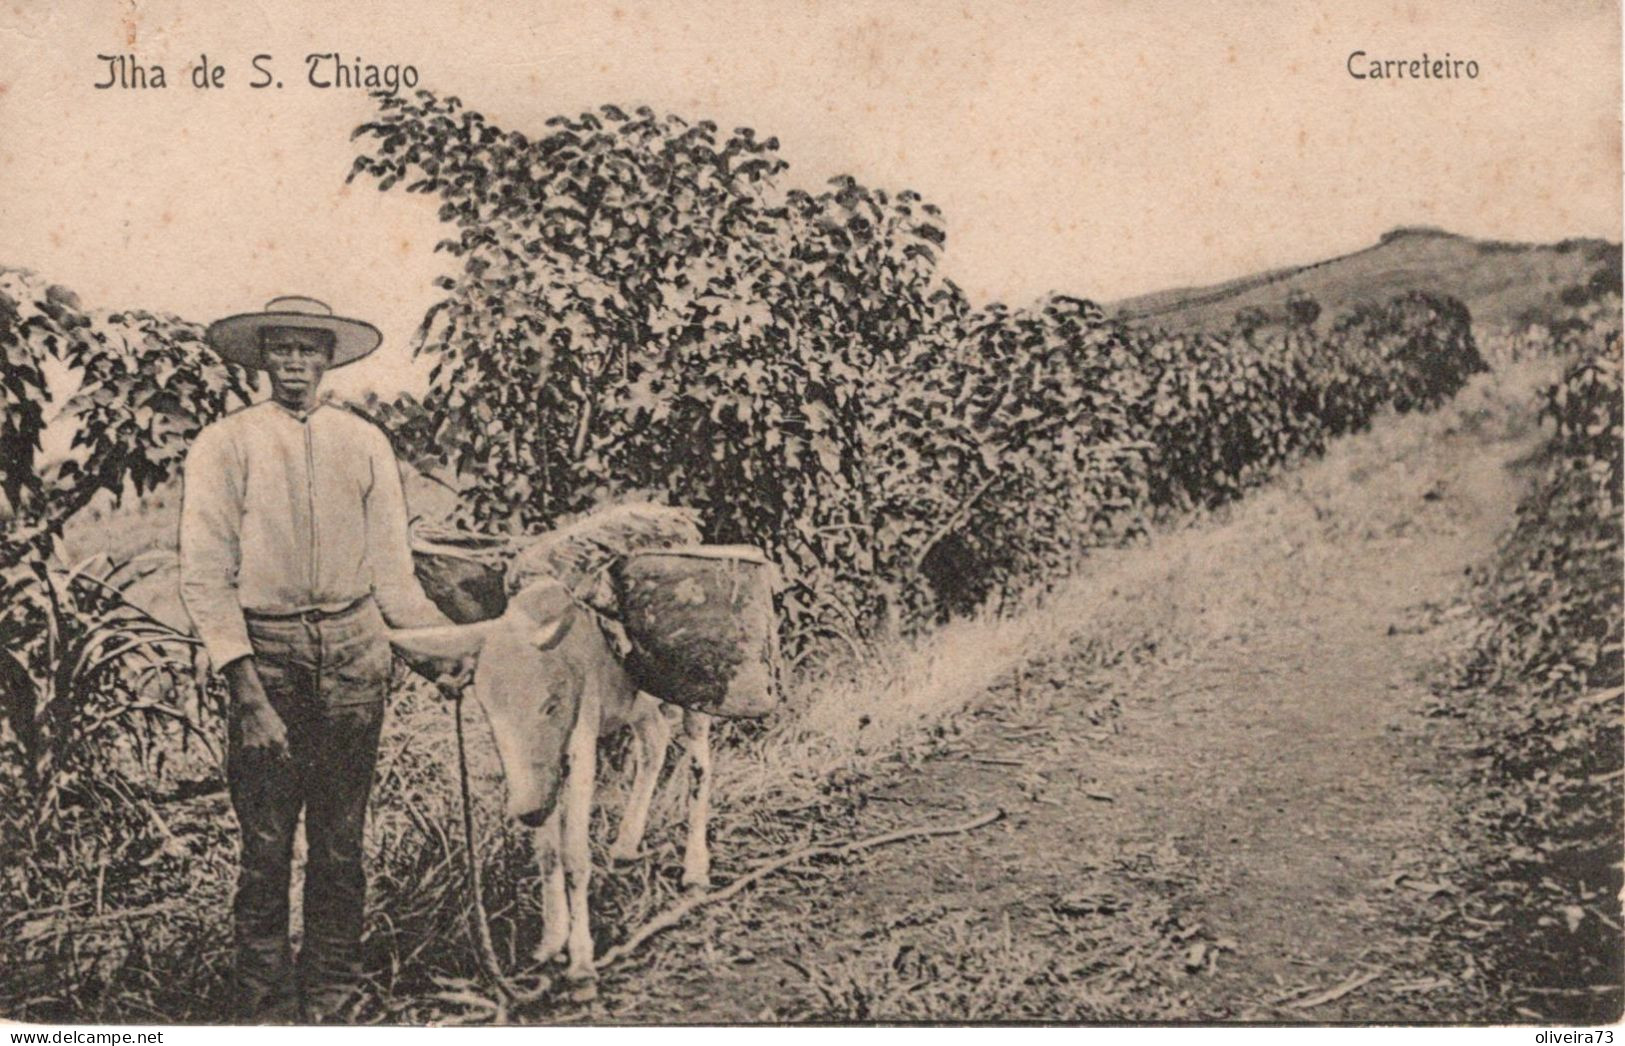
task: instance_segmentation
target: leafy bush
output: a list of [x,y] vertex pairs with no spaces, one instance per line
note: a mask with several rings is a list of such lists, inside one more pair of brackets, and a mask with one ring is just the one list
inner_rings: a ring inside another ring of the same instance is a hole
[[16,765],[36,802],[35,815],[46,819],[55,815],[64,796],[102,785],[122,753],[136,761],[125,768],[142,777],[161,775],[171,741],[211,743],[204,722],[205,706],[218,713],[220,690],[209,685],[201,664],[193,660],[198,641],[150,616],[123,597],[128,584],[141,576],[124,565],[88,563],[69,568],[61,566],[56,562],[31,561],[26,570],[0,579],[0,602],[6,606],[0,629],[0,717],[10,729],[5,736],[21,750]]
[[916,613],[928,605],[917,582],[928,581],[943,611],[967,611],[993,595],[1009,597],[1042,577],[1058,577],[1087,547],[1114,542],[1138,530],[1145,497],[1144,443],[1133,435],[1132,406],[1146,384],[1128,355],[1123,335],[1091,301],[1055,296],[1030,309],[1012,310],[997,304],[955,317],[930,339],[919,343],[888,378],[895,395],[868,418],[885,526],[882,561]]
[[607,106],[575,118],[555,117],[539,140],[496,128],[459,102],[420,92],[417,101],[383,96],[379,118],[357,129],[377,145],[351,171],[442,198],[440,214],[458,233],[438,246],[463,263],[419,328],[421,348],[438,357],[425,400],[431,446],[462,474],[467,520],[488,530],[539,530],[609,497],[657,492],[703,511],[709,541],[758,543],[782,563],[793,586],[785,601],[791,629],[856,628],[868,614],[860,585],[843,583],[848,563],[871,578],[861,416],[884,387],[874,379],[876,363],[910,343],[931,311],[935,249],[944,239],[931,207],[909,192],[892,197],[839,178],[819,196],[779,190],[778,142],[743,127],[724,137],[714,124]]
[[[0,404],[5,406],[0,486],[14,512],[0,527],[0,673],[5,683],[0,746],[18,751],[3,765],[21,768],[36,817],[50,818],[65,787],[96,780],[109,765],[110,748],[98,743],[113,735],[138,742],[158,729],[195,730],[197,722],[165,699],[198,683],[189,653],[194,641],[127,603],[121,589],[132,577],[121,563],[64,564],[57,545],[64,524],[100,491],[144,493],[174,475],[193,436],[208,421],[249,396],[244,374],[203,350],[201,328],[173,317],[141,312],[105,314],[85,311],[73,293],[22,270],[0,269]],[[78,374],[78,388],[61,404],[56,423],[72,426],[71,454],[56,462],[39,460],[45,408],[52,399],[46,375],[51,366],[66,366]],[[151,689],[159,678],[166,681],[158,698]]]
[[[916,563],[954,610],[1061,575],[1090,547],[1117,542],[1140,531],[1148,514],[1222,505],[1303,455],[1321,453],[1328,438],[1366,427],[1379,410],[1431,408],[1482,368],[1465,310],[1455,301],[1414,294],[1352,312],[1323,334],[1313,329],[1319,306],[1305,297],[1292,302],[1293,323],[1269,332],[1247,321],[1222,334],[1176,335],[1109,324],[1093,303],[1056,296],[1031,311],[989,306],[940,334],[948,348],[926,343],[892,384],[903,393],[884,422],[903,416],[886,447],[883,466],[902,490],[885,507],[916,526]],[[951,547],[948,563],[932,563],[932,553]]]

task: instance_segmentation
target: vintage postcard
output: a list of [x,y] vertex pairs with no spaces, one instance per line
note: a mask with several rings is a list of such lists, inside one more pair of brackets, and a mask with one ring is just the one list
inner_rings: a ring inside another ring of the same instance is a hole
[[37,1026],[593,1024],[1520,1025],[1610,1040],[1625,1001],[1622,920],[1621,29],[1618,3],[759,0],[467,2],[14,1],[0,17],[0,1019]]

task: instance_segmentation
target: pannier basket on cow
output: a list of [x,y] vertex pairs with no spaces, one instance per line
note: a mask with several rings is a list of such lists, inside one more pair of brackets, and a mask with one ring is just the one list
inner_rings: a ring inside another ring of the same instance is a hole
[[690,546],[634,551],[609,566],[621,623],[631,647],[625,663],[638,687],[661,700],[720,717],[755,718],[771,713],[780,700],[778,632],[772,596],[779,583],[778,569],[754,546]]
[[777,567],[756,547],[701,545],[699,522],[694,510],[635,502],[598,510],[554,531],[532,538],[492,537],[420,525],[413,532],[414,566],[426,593],[452,621],[462,624],[500,617],[510,597],[533,582],[548,579],[562,583],[579,606],[591,611],[638,687],[661,700],[697,711],[728,718],[756,718],[772,712],[780,701],[778,633],[773,597],[780,583]]
[[506,607],[508,594],[504,589],[504,568],[511,555],[509,539],[419,526],[412,532],[412,552],[416,576],[429,599],[455,623],[465,624],[497,618]]

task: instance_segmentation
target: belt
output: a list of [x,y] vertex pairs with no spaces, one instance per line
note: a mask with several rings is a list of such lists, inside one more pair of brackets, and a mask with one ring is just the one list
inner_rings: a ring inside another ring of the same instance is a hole
[[312,623],[343,617],[360,609],[369,599],[370,595],[364,595],[336,609],[315,608],[284,613],[244,610],[244,618],[250,621],[296,621]]

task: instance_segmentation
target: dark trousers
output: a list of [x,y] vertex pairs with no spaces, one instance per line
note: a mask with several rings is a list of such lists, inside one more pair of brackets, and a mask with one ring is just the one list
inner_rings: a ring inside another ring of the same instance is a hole
[[[362,849],[366,810],[378,751],[391,658],[381,614],[369,598],[356,607],[331,616],[311,615],[301,618],[248,618],[249,637],[257,670],[271,704],[286,726],[290,755],[280,758],[242,748],[238,709],[232,709],[226,776],[241,832],[240,872],[233,910],[240,1017],[257,1021],[330,1018],[352,997],[361,973],[360,947],[366,888]],[[289,945],[290,878],[293,837],[303,810],[308,854],[303,895],[303,941],[296,968]]]

